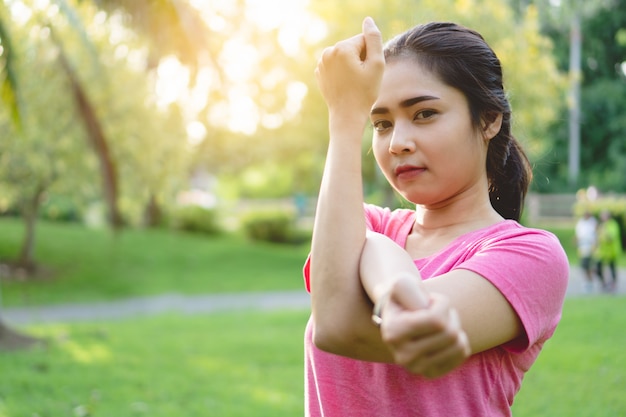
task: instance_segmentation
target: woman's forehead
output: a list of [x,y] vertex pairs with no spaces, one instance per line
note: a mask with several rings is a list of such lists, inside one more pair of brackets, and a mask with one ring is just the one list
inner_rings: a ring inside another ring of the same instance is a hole
[[427,69],[415,59],[398,59],[396,58],[386,64],[382,80],[377,104],[383,104],[387,106],[396,105],[414,97],[423,97],[427,96],[441,98],[455,96],[462,93],[454,88],[447,85],[437,76],[431,71]]

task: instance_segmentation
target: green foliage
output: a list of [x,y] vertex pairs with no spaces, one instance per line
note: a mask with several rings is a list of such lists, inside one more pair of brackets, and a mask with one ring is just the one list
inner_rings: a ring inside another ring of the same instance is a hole
[[224,178],[228,183],[230,188],[234,188],[240,198],[281,198],[291,195],[294,185],[294,179],[291,175],[287,167],[272,163],[266,163],[253,166],[247,168],[235,175]]
[[75,202],[67,198],[63,198],[54,196],[54,197],[48,199],[42,204],[41,209],[40,217],[47,220],[69,222],[76,222],[81,220],[81,213]]
[[201,234],[214,235],[219,234],[222,230],[220,223],[219,213],[217,209],[210,209],[195,205],[188,205],[175,209],[172,215],[172,219],[173,227],[179,230],[190,232],[203,233]]
[[574,214],[578,217],[582,216],[585,211],[591,212],[594,216],[598,216],[602,210],[608,210],[613,216],[620,217],[626,217],[626,197],[603,197],[593,200],[588,200],[581,197],[574,206]]
[[8,15],[7,5],[3,1],[0,5],[0,99],[4,106],[9,110],[13,124],[19,129],[21,126],[21,114],[17,73],[14,67],[15,64],[13,54],[14,53],[11,36],[11,32],[8,26],[5,22],[9,22]]
[[584,107],[582,125],[582,141],[581,166],[585,168],[585,174],[589,184],[593,184],[606,190],[617,192],[626,192],[626,185],[624,181],[626,177],[626,119],[624,115],[626,111],[626,80],[614,79],[600,79],[584,89],[582,95],[582,102]]
[[241,222],[241,226],[246,236],[255,241],[263,241],[277,243],[286,243],[291,241],[294,237],[296,216],[291,210],[283,209],[266,209],[264,210],[250,211],[242,216]]
[[67,94],[67,81],[57,60],[50,33],[40,26],[29,22],[23,25],[10,25],[12,39],[22,53],[14,52],[13,64],[20,74],[19,94],[23,102],[22,129],[14,129],[5,105],[0,107],[0,129],[4,133],[0,145],[0,186],[3,190],[3,199],[9,199],[4,205],[11,205],[19,209],[31,202],[38,191],[62,194],[69,191],[93,189],[86,185],[96,177],[93,161],[86,153],[90,153],[76,119],[71,95]]
[[[543,32],[550,37],[555,45],[554,56],[563,72],[569,68],[570,31],[569,27],[572,13],[579,13],[581,18],[582,45],[581,103],[581,130],[580,175],[575,188],[593,185],[616,192],[626,192],[626,183],[622,180],[626,174],[626,148],[624,139],[626,135],[626,124],[623,115],[626,110],[626,77],[621,66],[626,60],[626,45],[623,41],[623,29],[626,25],[626,0],[597,0],[586,2],[565,2],[559,7],[548,6],[548,2],[534,1],[543,4],[542,14]],[[547,149],[542,159],[537,184],[540,190],[546,192],[568,189],[567,183],[568,145],[567,111],[563,111],[548,132],[548,137],[552,138],[553,146]]]

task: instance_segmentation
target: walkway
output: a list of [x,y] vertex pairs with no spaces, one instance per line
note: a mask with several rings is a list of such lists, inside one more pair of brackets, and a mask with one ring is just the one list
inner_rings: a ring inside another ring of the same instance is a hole
[[[177,294],[169,294],[152,297],[142,297],[110,302],[12,308],[3,309],[0,313],[6,323],[15,325],[39,323],[82,321],[107,320],[169,312],[179,312],[185,314],[204,314],[226,311],[249,309],[256,310],[287,309],[308,309],[310,305],[309,295],[304,289],[293,291],[217,294],[194,296],[188,296]],[[585,296],[582,274],[580,270],[574,267],[571,272],[569,286],[567,292],[567,297]],[[626,270],[620,271],[621,285],[618,289],[617,295],[626,296]],[[593,294],[600,294],[596,288]]]

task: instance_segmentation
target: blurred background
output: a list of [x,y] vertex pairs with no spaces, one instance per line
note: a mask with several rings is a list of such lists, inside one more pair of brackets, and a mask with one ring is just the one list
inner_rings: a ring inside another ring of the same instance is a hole
[[[585,211],[610,210],[624,231],[626,179],[626,0],[343,0],[1,0],[0,13],[0,298],[6,309],[67,303],[89,303],[172,293],[195,294],[252,291],[302,290],[301,267],[306,254],[327,142],[326,107],[316,87],[313,71],[323,48],[360,31],[363,16],[373,16],[386,39],[418,23],[434,20],[452,20],[480,31],[501,58],[514,114],[514,132],[529,153],[535,174],[523,221],[530,225],[548,228],[558,234],[573,264],[577,262],[573,234],[574,222]],[[395,207],[406,204],[387,186],[370,153],[367,131],[363,143],[365,192],[369,202]],[[0,320],[0,346],[4,336],[7,347],[28,346],[33,340]],[[29,334],[57,335],[48,328],[29,328]],[[0,382],[0,417],[3,393]]]
[[[535,172],[532,192],[543,194],[570,194],[561,205],[568,206],[577,190],[593,185],[601,194],[626,192],[626,22],[626,3],[620,0],[566,1],[532,0],[336,2],[329,1],[233,0],[207,1],[193,0],[5,0],[0,7],[0,61],[2,89],[0,116],[0,215],[21,215],[32,231],[38,218],[69,221],[113,228],[187,226],[183,222],[202,221],[203,212],[187,210],[190,206],[216,212],[215,227],[238,228],[242,211],[260,204],[289,208],[299,216],[310,216],[322,169],[327,138],[325,108],[314,82],[313,71],[322,48],[359,31],[362,16],[374,15],[386,38],[419,22],[436,19],[457,21],[481,31],[501,58],[515,117],[515,132],[530,154]],[[400,204],[378,173],[364,141],[366,191],[370,200],[392,206]],[[531,214],[540,215],[542,203],[538,200]],[[571,214],[569,206],[561,214]]]

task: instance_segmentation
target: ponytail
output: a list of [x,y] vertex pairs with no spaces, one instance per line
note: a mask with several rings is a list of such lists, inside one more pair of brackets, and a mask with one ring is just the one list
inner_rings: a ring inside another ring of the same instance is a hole
[[498,134],[490,142],[487,155],[487,174],[489,182],[489,194],[491,205],[504,218],[519,221],[523,210],[525,197],[532,178],[531,166],[525,153],[516,139],[509,135]]

